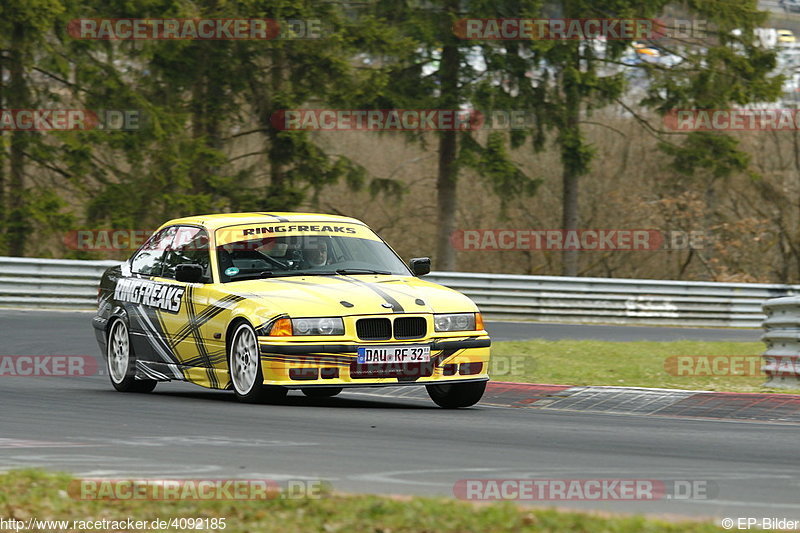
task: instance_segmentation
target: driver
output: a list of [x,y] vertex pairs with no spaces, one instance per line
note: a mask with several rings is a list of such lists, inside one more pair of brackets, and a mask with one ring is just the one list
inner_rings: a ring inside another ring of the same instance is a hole
[[306,264],[312,267],[320,267],[328,264],[328,246],[326,242],[320,240],[308,245],[302,250],[303,258]]

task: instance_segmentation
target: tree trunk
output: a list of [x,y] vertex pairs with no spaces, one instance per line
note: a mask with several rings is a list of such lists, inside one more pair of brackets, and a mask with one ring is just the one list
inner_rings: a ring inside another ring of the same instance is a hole
[[[4,138],[4,131],[0,130],[0,255],[6,254],[5,245],[5,233],[7,213],[6,208],[6,183],[5,164],[6,154]],[[3,82],[5,78],[5,67],[2,54],[0,54],[0,109],[5,109],[5,86]]]
[[457,193],[457,180],[455,162],[457,144],[455,131],[441,132],[439,143],[439,159],[437,183],[437,204],[438,216],[437,239],[437,270],[451,271],[456,269],[456,262],[455,251],[451,243],[451,237],[456,225]]
[[259,123],[266,137],[265,149],[267,153],[268,179],[266,186],[266,194],[258,209],[267,210],[291,210],[295,205],[286,191],[286,176],[287,160],[291,158],[291,154],[287,153],[287,147],[282,145],[282,132],[271,124],[272,114],[287,106],[287,102],[283,95],[288,83],[286,79],[286,60],[284,51],[277,47],[271,51],[269,67],[269,85],[267,86],[256,76],[250,77],[248,81],[255,111],[259,119]]
[[[572,231],[577,231],[580,220],[580,178],[582,173],[583,163],[578,159],[583,156],[579,153],[574,153],[582,148],[580,124],[581,106],[581,96],[577,81],[571,77],[566,77],[564,81],[564,88],[565,120],[563,126],[561,145],[561,160],[564,168],[561,179],[563,189],[561,201],[561,227],[564,231],[564,242],[566,242],[566,233]],[[579,257],[580,250],[566,250],[562,253],[561,274],[565,276],[578,276]],[[580,47],[574,46],[574,62],[571,68],[580,69]]]
[[[270,126],[270,118],[275,109],[269,109],[264,118],[264,122],[268,130],[268,134],[270,145],[269,150],[270,190],[283,192],[285,184],[285,171],[284,160],[286,156],[282,151],[280,144],[279,136],[280,132]],[[282,50],[276,47],[272,52],[272,67],[270,79],[272,93],[271,97],[273,105],[267,107],[274,107],[274,101],[275,97],[280,95],[283,89],[284,61]]]
[[[713,260],[715,255],[713,236],[713,228],[716,222],[717,216],[718,201],[715,186],[717,178],[710,178],[710,180],[706,185],[706,189],[704,194],[705,208],[702,221],[704,234],[703,238],[704,246],[702,253],[705,262],[710,265],[714,264]],[[717,272],[712,270],[712,275],[716,278]],[[716,281],[715,278],[710,281]]]
[[[194,139],[203,139],[204,145],[213,150],[221,150],[223,146],[220,130],[220,123],[225,107],[225,81],[220,78],[214,67],[215,62],[211,61],[204,66],[202,75],[192,90],[192,134]],[[208,163],[207,156],[201,155],[193,169],[191,178],[193,194],[214,194],[211,184],[211,177],[219,173],[219,167]],[[194,53],[203,53],[203,47]],[[202,209],[212,209],[214,206],[206,206]],[[211,55],[215,60],[219,55]]]
[[[799,182],[800,180],[800,143],[798,137],[798,133],[797,129],[793,129],[793,136],[794,159],[795,167],[795,175]],[[788,279],[789,275],[789,259],[786,258],[787,254],[782,252],[784,259],[784,273],[780,280],[784,283],[791,283]],[[795,267],[797,270],[796,274],[797,278],[795,279],[800,279],[800,262],[794,253]],[[800,213],[800,196],[797,199],[797,212]],[[793,237],[799,233],[795,231],[790,238],[795,238]]]
[[[565,240],[567,231],[577,231],[579,223],[579,177],[570,167],[565,167],[562,176],[563,189],[562,206],[562,227],[565,232]],[[578,272],[579,258],[579,250],[566,250],[563,252],[562,275],[567,276],[577,276]]]
[[[9,213],[7,224],[7,239],[9,256],[23,256],[29,227],[25,198],[25,152],[31,133],[26,131],[13,131],[11,135],[10,150],[10,173],[8,197]],[[21,23],[14,23],[11,39],[11,49],[9,55],[9,70],[10,76],[7,106],[12,109],[24,109],[29,107],[29,100],[23,65],[23,46],[25,34],[25,26]]]
[[[456,228],[457,202],[457,186],[458,170],[456,165],[457,147],[457,131],[440,131],[438,151],[437,200],[437,241],[436,270],[452,271],[456,269],[456,255],[450,239]],[[440,67],[441,109],[453,110],[458,109],[459,98],[458,97],[459,51],[455,43],[443,46]],[[457,9],[457,4],[448,6],[451,11]]]

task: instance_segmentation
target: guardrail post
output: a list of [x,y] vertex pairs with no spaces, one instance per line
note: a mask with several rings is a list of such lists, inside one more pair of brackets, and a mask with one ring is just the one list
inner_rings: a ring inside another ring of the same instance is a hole
[[796,389],[800,388],[800,339],[800,296],[791,296],[767,300],[763,305],[766,318],[762,325],[765,330],[762,340],[767,345],[767,350],[762,356],[763,361],[761,369],[768,377],[763,386],[774,388],[789,388]]

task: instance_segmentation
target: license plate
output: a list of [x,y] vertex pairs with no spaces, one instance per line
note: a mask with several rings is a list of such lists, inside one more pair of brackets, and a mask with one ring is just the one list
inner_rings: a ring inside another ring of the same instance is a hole
[[430,362],[430,346],[421,345],[388,346],[382,345],[380,346],[359,346],[357,352],[357,363],[362,364],[401,363]]

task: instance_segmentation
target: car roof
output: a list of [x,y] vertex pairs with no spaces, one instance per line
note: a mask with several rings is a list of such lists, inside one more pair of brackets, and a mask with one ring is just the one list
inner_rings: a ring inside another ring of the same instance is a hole
[[244,213],[228,213],[201,215],[180,218],[171,220],[162,226],[186,224],[191,225],[200,225],[211,231],[224,227],[235,225],[286,222],[339,222],[343,222],[364,225],[364,223],[354,218],[336,215],[317,213],[280,212],[246,212]]

